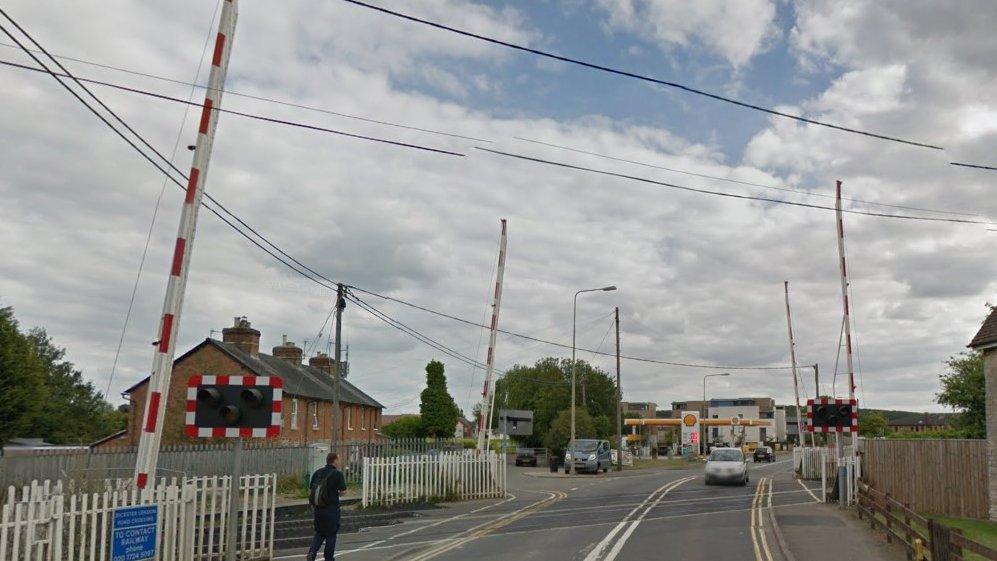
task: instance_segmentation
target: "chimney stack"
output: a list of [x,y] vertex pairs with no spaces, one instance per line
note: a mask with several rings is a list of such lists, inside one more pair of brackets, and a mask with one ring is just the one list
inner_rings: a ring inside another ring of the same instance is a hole
[[292,342],[288,341],[286,334],[282,336],[282,344],[272,348],[272,356],[286,360],[296,365],[300,365],[303,357],[303,352],[302,348],[298,347]]
[[245,316],[234,318],[233,326],[222,329],[223,342],[233,344],[237,347],[250,355],[254,358],[258,358],[259,352],[260,331],[252,328],[250,323]]
[[[334,359],[327,354],[319,352],[316,356],[311,357],[309,360],[309,366],[316,368],[333,376],[336,363]],[[339,373],[344,380],[347,374],[344,368],[344,371]]]

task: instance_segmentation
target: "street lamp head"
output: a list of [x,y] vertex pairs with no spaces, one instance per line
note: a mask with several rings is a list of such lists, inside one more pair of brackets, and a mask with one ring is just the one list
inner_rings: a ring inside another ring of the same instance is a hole
[[613,286],[608,286],[601,289],[603,291],[613,291],[617,290],[617,288],[614,284]]
[[725,373],[720,374],[720,376],[729,376],[730,374],[729,372],[725,372]]

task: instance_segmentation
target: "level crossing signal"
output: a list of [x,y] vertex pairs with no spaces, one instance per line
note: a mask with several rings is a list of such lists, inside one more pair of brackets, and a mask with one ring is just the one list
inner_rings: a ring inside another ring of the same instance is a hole
[[276,438],[280,431],[282,404],[282,378],[276,377],[194,375],[188,382],[185,433],[191,437],[245,437]]
[[809,432],[838,432],[849,433],[858,431],[858,413],[857,400],[851,399],[816,398],[807,400],[807,420],[806,427]]

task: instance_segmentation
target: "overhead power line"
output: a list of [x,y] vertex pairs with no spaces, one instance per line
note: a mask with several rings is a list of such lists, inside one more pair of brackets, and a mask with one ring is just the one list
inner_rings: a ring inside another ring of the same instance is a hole
[[[133,309],[136,297],[158,215],[161,202],[168,184],[168,179],[165,176],[155,203],[140,260],[137,270],[121,331],[104,394],[104,399],[107,400],[111,386],[115,377],[117,367]],[[196,82],[200,74],[204,58],[211,40],[214,23],[221,5],[221,0],[219,0],[213,12],[196,70],[194,80]],[[176,157],[180,144],[190,106],[186,106],[180,124],[171,154],[171,160]],[[196,89],[191,87],[188,100],[192,100]]]
[[986,170],[997,171],[997,167],[977,164],[964,163],[956,162],[950,162],[950,165],[969,168],[981,169]]
[[[410,143],[357,134],[330,128],[250,113],[219,107],[211,107],[215,111],[262,121],[333,134],[358,139],[365,140],[446,155],[464,157],[461,153]],[[144,90],[93,79],[76,77],[66,73],[55,73],[61,77],[68,77],[77,82],[84,82],[112,88],[172,102],[196,106],[201,106],[202,104],[192,101]],[[21,69],[45,73],[47,70],[4,60],[0,60],[0,64]]]
[[[515,136],[517,140],[582,154],[589,155],[609,160],[615,161],[697,177],[747,186],[793,193],[809,196],[834,199],[835,195],[810,191],[798,188],[776,186],[700,173],[612,156],[538,140]],[[955,215],[984,217],[977,213],[942,210],[884,203],[846,197],[842,197],[842,200],[861,204],[906,210]]]
[[860,130],[784,112],[713,93],[676,82],[670,81],[569,57],[471,32],[367,3],[359,0],[343,0],[345,2],[446,31],[516,50],[604,72],[678,89],[686,92],[757,111],[810,124],[850,133],[913,146],[937,150],[944,150],[939,146],[917,141]]
[[376,318],[390,326],[450,356],[475,368],[483,369],[487,366],[473,358],[469,357],[450,347],[389,316],[348,291],[346,298],[368,312]]
[[[301,109],[364,122],[448,137],[488,143],[493,141],[471,136],[421,127],[345,113],[315,106],[303,104],[221,88],[217,90],[228,96],[232,96]],[[213,88],[193,82],[188,82],[155,74],[137,71],[132,69],[101,63],[95,61],[58,54],[50,54],[54,58],[66,60],[132,75],[208,90]],[[18,45],[13,45],[0,41],[0,45],[16,49]]]
[[[502,156],[558,167],[646,183],[668,188],[710,195],[746,200],[750,200],[830,211],[835,211],[835,207],[756,196],[731,193],[691,187],[625,174],[619,173],[513,153],[482,147],[475,147],[476,149]],[[841,212],[885,218],[926,221],[988,225],[995,224],[994,222],[964,219],[906,215],[857,210],[853,209],[846,209]]]
[[[175,178],[167,168],[172,169],[177,175],[186,179],[186,175],[111,109],[80,81],[76,81],[72,74],[60,65],[62,74],[53,71],[1,24],[0,29],[19,45],[41,67],[58,82],[92,113],[173,183],[185,191],[186,186]],[[311,268],[289,254],[255,229],[209,194],[203,194],[212,204],[202,201],[204,207],[256,247],[301,276],[331,291],[335,291],[337,282]],[[63,74],[71,79],[164,163],[166,168],[140,147],[63,80]],[[624,359],[649,363],[688,367],[733,370],[780,370],[792,368],[788,366],[769,367],[723,366],[673,362],[621,355]],[[354,286],[349,284],[349,288],[383,299],[398,303],[466,324],[484,328],[488,326]],[[478,368],[484,367],[481,363],[430,339],[424,342],[448,354],[452,352],[458,356],[450,355]],[[561,348],[572,348],[569,345],[499,329],[504,334]],[[385,316],[381,320],[418,338],[418,332]],[[52,58],[34,39],[18,26],[19,30],[44,52],[48,57]],[[576,347],[580,351],[609,356],[611,354],[595,350]],[[365,303],[360,306],[379,318],[378,311]],[[16,23],[0,8],[0,13],[17,26]]]
[[[475,327],[490,328],[490,326],[410,302],[398,298],[368,290],[349,284],[350,289],[388,301],[396,303],[440,317]],[[734,370],[782,370],[791,369],[793,366],[732,366],[689,363],[660,360],[626,355],[620,355],[621,359],[647,363],[684,367],[711,369]],[[513,337],[561,348],[572,349],[572,345],[502,329],[496,329],[500,333]],[[598,355],[616,357],[615,353],[604,352],[599,350],[575,346],[576,351],[586,352]]]

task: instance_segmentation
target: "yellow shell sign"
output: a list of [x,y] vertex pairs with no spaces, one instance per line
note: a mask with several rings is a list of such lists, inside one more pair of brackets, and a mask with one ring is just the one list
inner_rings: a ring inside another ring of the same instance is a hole
[[687,427],[694,427],[697,421],[697,416],[690,414],[686,414],[682,419],[683,424]]

